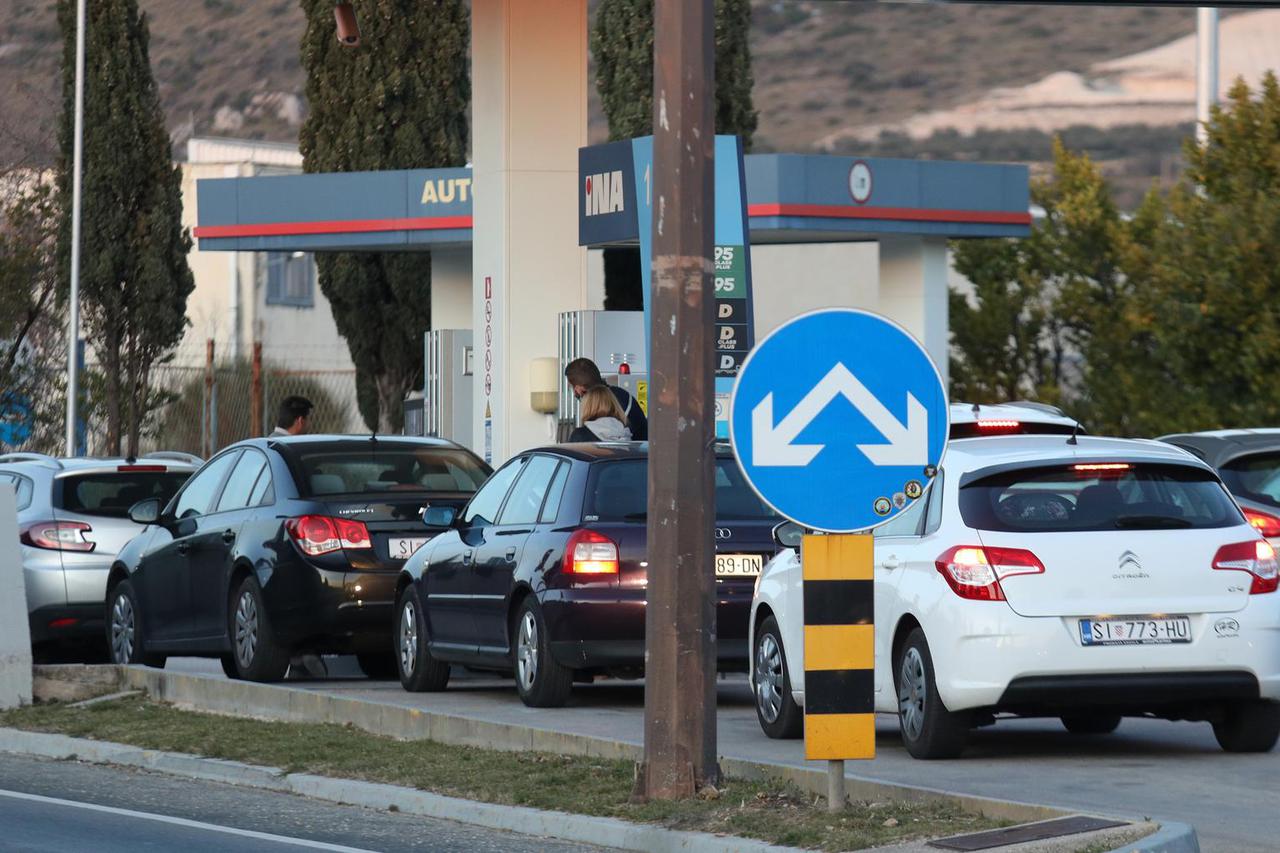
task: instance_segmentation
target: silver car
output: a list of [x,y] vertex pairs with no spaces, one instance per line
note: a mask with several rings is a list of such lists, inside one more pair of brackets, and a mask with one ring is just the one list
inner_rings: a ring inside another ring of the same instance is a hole
[[0,455],[0,484],[13,485],[17,498],[19,530],[32,642],[38,654],[54,646],[89,643],[95,657],[106,648],[104,611],[107,574],[118,551],[143,528],[128,519],[128,510],[137,501],[158,497],[164,505],[201,464],[199,457],[180,453],[156,453],[136,459],[58,458],[30,453]]

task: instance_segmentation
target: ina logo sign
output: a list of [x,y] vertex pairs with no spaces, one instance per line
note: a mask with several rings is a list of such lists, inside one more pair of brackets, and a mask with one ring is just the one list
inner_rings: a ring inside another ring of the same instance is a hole
[[616,170],[609,172],[587,175],[584,180],[585,216],[591,216],[625,211],[625,202],[622,171]]

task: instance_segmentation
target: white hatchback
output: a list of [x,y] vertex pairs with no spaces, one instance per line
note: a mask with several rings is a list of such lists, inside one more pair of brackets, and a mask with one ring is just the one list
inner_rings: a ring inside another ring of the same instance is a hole
[[[951,441],[937,480],[925,499],[875,532],[875,709],[898,714],[905,747],[916,758],[947,758],[961,753],[971,728],[992,723],[998,715],[1058,717],[1072,733],[1109,734],[1125,715],[1209,721],[1221,746],[1228,751],[1268,751],[1280,736],[1280,586],[1275,551],[1246,521],[1213,471],[1188,453],[1156,442],[1091,437],[1011,436]],[[751,608],[752,681],[760,725],[770,737],[798,737],[802,731],[804,696],[802,587],[798,553],[784,549],[762,571]],[[798,531],[778,530],[783,543]]]

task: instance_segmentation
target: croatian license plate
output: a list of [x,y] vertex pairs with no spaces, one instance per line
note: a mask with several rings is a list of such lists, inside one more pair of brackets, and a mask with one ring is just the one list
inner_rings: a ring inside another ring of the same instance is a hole
[[744,555],[718,554],[715,558],[716,576],[721,577],[755,577],[761,573],[763,564],[763,557],[759,555]]
[[1086,646],[1119,645],[1150,645],[1187,643],[1191,642],[1190,622],[1188,617],[1132,617],[1112,619],[1080,619],[1079,627],[1082,644]]
[[411,556],[428,541],[428,538],[416,537],[407,537],[405,538],[393,538],[389,540],[389,552],[391,557],[395,559],[407,560]]

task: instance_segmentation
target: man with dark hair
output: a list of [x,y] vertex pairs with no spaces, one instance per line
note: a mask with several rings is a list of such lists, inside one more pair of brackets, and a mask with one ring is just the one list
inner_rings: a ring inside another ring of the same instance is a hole
[[633,440],[640,441],[647,441],[647,418],[640,405],[626,389],[606,384],[596,364],[589,358],[579,358],[570,362],[565,369],[565,376],[573,391],[575,397],[580,399],[592,387],[605,386],[612,392],[626,416],[627,424]]
[[276,427],[269,436],[273,437],[301,435],[308,432],[310,417],[314,407],[310,400],[304,397],[294,395],[283,398],[279,407]]

